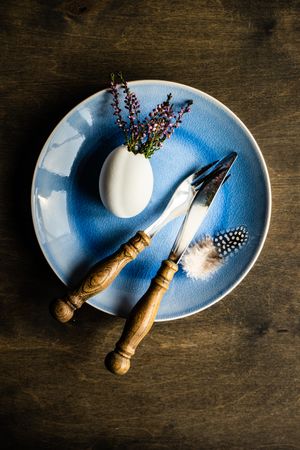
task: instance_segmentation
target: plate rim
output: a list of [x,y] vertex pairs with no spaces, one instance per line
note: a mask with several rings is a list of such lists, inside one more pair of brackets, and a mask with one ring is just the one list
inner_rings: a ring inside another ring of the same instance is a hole
[[[129,85],[141,85],[145,84],[170,85],[188,90],[205,98],[227,113],[243,130],[249,139],[257,154],[264,173],[267,189],[267,205],[264,231],[260,243],[255,252],[251,261],[246,269],[227,290],[220,295],[208,305],[204,305],[192,311],[183,314],[155,320],[155,322],[165,322],[179,319],[193,315],[202,311],[212,306],[231,293],[242,281],[248,274],[255,264],[261,252],[266,240],[270,225],[272,208],[272,198],[270,177],[268,171],[267,166],[260,148],[253,135],[244,123],[235,113],[219,100],[207,93],[191,86],[172,81],[156,79],[144,79],[142,80],[136,80],[128,82]],[[61,124],[67,120],[69,116],[82,105],[109,90],[105,88],[87,97],[74,106],[68,113],[64,115],[54,128],[45,142],[38,157],[32,177],[31,192],[31,215],[34,229],[37,240],[42,253],[50,267],[56,275],[66,287],[67,284],[56,271],[51,261],[48,259],[47,254],[42,245],[39,235],[34,202],[35,197],[34,188],[38,169],[42,160],[47,152],[47,149],[52,138]],[[112,312],[99,307],[92,303],[92,298],[85,302],[99,310],[112,316],[121,317]]]

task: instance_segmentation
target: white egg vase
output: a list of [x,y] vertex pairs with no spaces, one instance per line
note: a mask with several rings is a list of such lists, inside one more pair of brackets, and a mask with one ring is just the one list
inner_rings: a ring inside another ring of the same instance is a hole
[[99,180],[99,190],[101,199],[105,207],[116,216],[122,218],[129,218],[135,216],[144,210],[150,201],[153,189],[153,173],[150,161],[142,154],[135,154],[127,149],[127,145],[121,145],[113,150],[106,159],[102,167]]
[[[102,167],[99,180],[99,192],[104,206],[116,216],[122,218],[129,218],[135,216],[144,210],[150,201],[153,189],[153,174],[151,165],[149,160],[155,152],[161,148],[165,139],[170,138],[174,131],[182,121],[183,115],[190,111],[191,100],[186,101],[178,112],[174,111],[172,103],[171,105],[172,93],[168,94],[166,100],[159,104],[144,118],[140,118],[140,105],[135,93],[131,89],[121,73],[111,75],[111,81],[110,90],[116,125],[123,131],[125,144],[114,149],[107,157]],[[121,91],[124,97],[124,105],[127,112],[126,121],[121,108]]]

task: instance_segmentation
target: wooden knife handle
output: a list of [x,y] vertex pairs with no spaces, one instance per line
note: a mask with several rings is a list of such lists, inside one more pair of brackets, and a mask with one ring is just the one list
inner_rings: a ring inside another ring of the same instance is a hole
[[123,332],[120,339],[117,343],[114,351],[108,354],[105,360],[106,367],[113,373],[119,375],[125,374],[130,369],[130,359],[134,354],[137,347],[142,340],[149,332],[154,322],[159,306],[164,295],[168,288],[170,283],[178,269],[178,265],[169,259],[163,262],[156,276],[152,280],[149,288],[142,298],[138,302],[134,307],[126,321]]
[[63,323],[68,321],[73,317],[75,310],[79,309],[87,299],[107,288],[113,281],[125,266],[131,261],[150,244],[151,239],[144,231],[138,231],[135,236],[131,238],[128,242],[124,244],[112,255],[96,264],[88,273],[78,288],[69,292],[65,298],[55,300],[50,307],[52,315],[59,321]]

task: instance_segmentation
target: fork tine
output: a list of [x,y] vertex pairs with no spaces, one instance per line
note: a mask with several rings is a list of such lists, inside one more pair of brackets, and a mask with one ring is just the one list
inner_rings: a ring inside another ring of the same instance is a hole
[[218,168],[214,170],[207,176],[199,181],[198,184],[193,186],[196,192],[197,191],[201,188],[203,181],[205,183],[209,182],[212,178],[215,178],[222,174],[225,171],[229,169],[223,167],[222,168]]
[[[193,178],[191,183],[194,187],[194,185],[198,185],[200,180],[203,180],[203,177],[200,176],[202,175],[206,172],[212,167],[216,164],[217,164],[219,160],[217,160],[203,167],[193,174]],[[205,176],[207,175],[206,173]]]
[[227,173],[229,169],[237,157],[237,153],[236,152],[232,152],[229,154],[220,161],[213,170],[206,174],[204,178],[198,179],[197,185],[193,186],[196,191],[197,191],[205,184],[209,183],[214,178],[217,180],[219,176],[223,173],[224,174],[221,180],[218,180],[218,183],[223,183],[225,177],[228,180],[229,177]]
[[228,172],[228,167],[230,167],[237,157],[237,153],[233,151],[223,158],[216,164],[217,163],[212,163],[210,166],[214,164],[216,165],[215,166],[212,170],[208,170],[204,173],[198,177],[191,183],[194,189],[199,190],[201,183],[205,182],[219,175],[224,169]]

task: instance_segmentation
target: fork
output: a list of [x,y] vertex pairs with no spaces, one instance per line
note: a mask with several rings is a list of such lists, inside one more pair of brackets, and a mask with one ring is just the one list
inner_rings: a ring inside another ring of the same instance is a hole
[[210,173],[210,169],[218,162],[215,161],[198,170],[190,175],[179,184],[161,215],[147,228],[143,231],[139,231],[113,254],[97,263],[90,270],[77,288],[68,292],[64,298],[54,300],[50,306],[50,310],[53,316],[59,321],[63,323],[68,322],[73,316],[75,311],[81,307],[85,301],[94,295],[106,289],[114,280],[125,266],[137,257],[146,247],[150,245],[152,238],[169,222],[177,217],[184,215],[189,208],[193,200],[200,185]]

